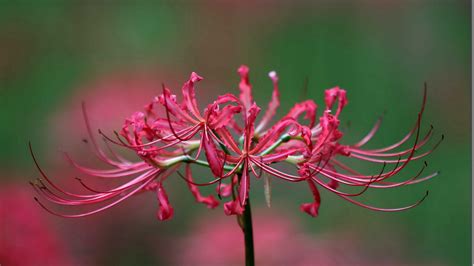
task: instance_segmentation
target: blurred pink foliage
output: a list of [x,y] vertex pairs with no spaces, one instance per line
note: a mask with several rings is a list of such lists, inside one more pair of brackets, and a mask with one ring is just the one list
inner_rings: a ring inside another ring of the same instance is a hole
[[[79,139],[85,136],[85,131],[84,120],[80,106],[81,101],[85,102],[94,124],[96,121],[102,130],[114,129],[120,126],[123,122],[123,118],[134,112],[137,108],[140,109],[144,104],[149,101],[150,95],[154,95],[161,91],[161,83],[163,80],[159,77],[163,75],[161,70],[157,70],[155,74],[150,71],[134,71],[128,70],[99,75],[96,79],[85,83],[76,89],[76,93],[71,96],[70,100],[65,101],[62,112],[58,112],[58,115],[54,117],[52,123],[59,137],[66,136],[66,141],[71,141],[71,139]],[[168,81],[173,79],[170,75],[166,75]]]
[[[334,266],[338,265],[367,266],[386,265],[390,266],[403,265],[426,265],[428,264],[411,263],[400,256],[400,248],[386,242],[387,248],[392,256],[388,258],[372,254],[359,233],[348,230],[336,232],[328,232],[321,235],[312,235],[303,230],[293,216],[282,213],[277,213],[263,209],[256,209],[254,216],[254,235],[256,258],[256,265],[315,265]],[[201,217],[189,231],[189,235],[176,240],[170,249],[180,251],[174,253],[169,264],[174,265],[193,265],[197,266],[230,265],[244,265],[244,241],[241,229],[235,226],[235,218],[218,215],[207,215]],[[431,263],[428,265],[441,265],[438,263]]]
[[11,266],[17,265],[21,266],[38,265],[60,266],[75,265],[74,261],[70,255],[66,252],[65,243],[62,243],[61,236],[57,234],[58,230],[55,230],[53,226],[44,216],[49,215],[39,208],[31,196],[31,190],[26,184],[6,185],[4,183],[0,189],[0,265]]

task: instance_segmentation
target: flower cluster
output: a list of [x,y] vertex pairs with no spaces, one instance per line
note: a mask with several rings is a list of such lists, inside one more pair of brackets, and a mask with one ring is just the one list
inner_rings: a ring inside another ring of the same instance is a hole
[[[335,87],[325,91],[324,99],[325,105],[318,119],[317,106],[311,99],[295,104],[288,113],[271,125],[280,104],[277,75],[273,70],[269,75],[274,89],[267,109],[259,119],[261,109],[253,99],[248,66],[241,66],[238,70],[240,95],[226,94],[220,96],[201,112],[195,96],[195,85],[203,78],[193,72],[182,88],[181,101],[164,84],[161,95],[157,96],[140,112],[136,112],[126,119],[120,131],[112,138],[99,131],[109,149],[103,150],[93,135],[85,112],[86,124],[95,153],[100,160],[112,168],[99,170],[82,166],[66,155],[67,159],[78,169],[87,175],[108,179],[130,177],[129,181],[110,189],[96,189],[78,179],[88,193],[82,194],[68,192],[53,182],[40,167],[33,153],[31,153],[42,177],[32,184],[39,194],[52,203],[71,206],[95,206],[90,210],[74,214],[63,214],[52,210],[39,201],[40,205],[50,212],[63,217],[83,217],[103,211],[141,192],[150,191],[156,193],[158,204],[157,216],[159,220],[167,220],[173,216],[174,211],[169,201],[164,185],[167,178],[174,172],[185,181],[197,201],[215,209],[223,198],[230,198],[223,204],[226,215],[242,214],[249,196],[250,185],[255,179],[275,177],[286,181],[306,183],[313,196],[312,202],[301,204],[301,210],[314,217],[318,215],[321,200],[319,189],[324,188],[354,204],[377,211],[402,211],[418,205],[426,196],[412,205],[394,209],[379,208],[364,204],[354,199],[370,188],[392,188],[416,183],[435,177],[438,173],[422,176],[426,163],[416,175],[397,182],[388,180],[399,173],[411,162],[429,155],[437,146],[439,142],[426,152],[419,152],[432,136],[432,127],[424,137],[420,136],[421,120],[426,100],[426,87],[421,110],[414,126],[405,137],[395,144],[380,149],[365,149],[361,148],[376,134],[380,124],[380,119],[366,136],[353,146],[339,143],[344,134],[339,130],[341,112],[348,103],[345,90]],[[339,160],[340,156],[381,164],[381,171],[371,175],[360,173]],[[194,181],[190,165],[209,167],[211,177],[205,181]],[[139,159],[136,163],[125,159],[110,149],[110,143],[133,151]],[[215,185],[217,197],[201,195],[199,187]],[[341,185],[361,188],[355,193],[341,190]],[[400,148],[409,141],[413,143],[407,148]],[[185,169],[184,176],[178,169],[184,165]],[[277,164],[286,164],[291,167],[281,168]],[[385,169],[387,165],[393,165],[389,171]]]

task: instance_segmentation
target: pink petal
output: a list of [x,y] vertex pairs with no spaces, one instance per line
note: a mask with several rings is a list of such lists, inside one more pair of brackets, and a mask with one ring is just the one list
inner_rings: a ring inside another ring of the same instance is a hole
[[316,120],[316,115],[317,107],[316,102],[315,104],[313,100],[306,100],[306,101],[299,103],[295,104],[294,106],[288,113],[285,117],[290,117],[296,119],[303,113],[307,113],[306,114],[304,118],[309,120],[310,122],[309,128],[310,127],[311,129],[314,125]]
[[252,89],[252,88],[249,82],[249,77],[248,72],[249,74],[249,69],[247,66],[243,65],[239,67],[238,72],[241,78],[241,80],[239,84],[240,94],[240,99],[246,110],[248,110],[253,102]]
[[215,101],[217,104],[234,103],[240,104],[241,102],[235,95],[228,93],[223,95],[218,96],[217,100]]
[[218,193],[219,193],[221,197],[228,197],[232,195],[232,185],[228,184],[220,184],[216,189]]
[[198,122],[189,115],[182,107],[177,104],[176,99],[176,95],[172,95],[169,89],[164,87],[162,95],[161,94],[158,98],[159,102],[166,108],[168,109],[170,113],[176,117],[178,119],[182,121],[186,121],[190,123],[194,124]]
[[307,181],[310,188],[313,194],[314,200],[314,202],[310,203],[305,203],[300,206],[300,209],[305,212],[314,217],[316,217],[318,214],[319,209],[321,201],[320,194],[313,180],[309,179]]
[[304,212],[305,212],[313,217],[317,217],[318,215],[319,208],[319,204],[315,202],[311,203],[307,203],[301,204],[300,209]]
[[197,186],[193,184],[193,180],[191,171],[191,167],[188,163],[186,166],[186,179],[190,181],[191,182],[187,182],[189,188],[191,192],[195,198],[197,202],[206,204],[208,208],[212,209],[218,206],[219,202],[211,195],[206,197],[202,196]]
[[226,126],[233,120],[235,114],[240,113],[242,109],[242,107],[240,106],[228,105],[223,108],[219,110],[215,111],[213,111],[213,114],[209,122],[211,128],[216,129]]
[[197,118],[201,118],[195,95],[195,91],[194,84],[197,82],[202,81],[200,80],[204,79],[197,74],[198,73],[192,72],[190,77],[188,81],[184,83],[183,88],[182,86],[183,102],[184,104],[191,113]]
[[201,140],[206,156],[208,162],[211,170],[215,177],[222,177],[223,165],[223,161],[219,156],[214,142],[210,136],[205,130],[201,139]]
[[290,131],[295,134],[299,133],[301,127],[299,123],[293,118],[288,117],[280,120],[270,129],[267,132],[259,141],[257,145],[252,149],[252,153],[256,153],[261,151],[267,147],[272,144],[290,127]]
[[248,110],[247,109],[247,114],[245,124],[245,132],[244,149],[248,151],[250,148],[254,134],[254,127],[255,121],[261,109],[260,109],[254,102]]
[[274,87],[272,95],[272,98],[268,105],[268,108],[263,117],[261,121],[257,127],[256,131],[259,132],[265,128],[266,126],[271,120],[276,113],[278,107],[279,107],[280,103],[279,99],[278,82],[278,78],[277,73],[273,71],[269,73],[269,75],[272,80]]
[[230,149],[234,152],[238,154],[242,153],[238,145],[233,138],[231,133],[230,133],[226,127],[222,127],[217,130],[217,132],[222,139],[222,140],[225,144],[226,147]]
[[244,210],[244,209],[240,204],[237,199],[236,200],[230,201],[224,204],[224,210],[225,214],[229,216],[232,215],[242,215]]
[[329,187],[333,189],[337,189],[339,186],[339,182],[333,179],[331,179],[328,184]]
[[325,99],[326,107],[327,109],[331,109],[337,97],[338,103],[339,101],[338,106],[336,114],[337,117],[344,107],[348,103],[346,95],[346,91],[338,87],[334,87],[325,91]]
[[163,187],[161,182],[159,182],[156,190],[157,194],[158,204],[157,218],[161,221],[167,220],[173,217],[174,211],[173,207],[169,204],[168,196],[167,196],[166,192]]
[[229,184],[220,183],[216,188],[217,193],[220,194],[221,197],[228,197],[232,195],[232,192],[235,185],[237,184],[238,180],[238,176],[236,175],[234,175],[231,180],[231,183]]

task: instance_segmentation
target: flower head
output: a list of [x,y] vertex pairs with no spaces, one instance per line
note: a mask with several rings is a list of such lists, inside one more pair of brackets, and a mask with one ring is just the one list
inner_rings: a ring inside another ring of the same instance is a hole
[[[348,103],[346,91],[338,87],[326,90],[324,98],[325,107],[317,121],[317,106],[311,99],[295,104],[288,113],[271,125],[280,103],[277,73],[273,71],[268,74],[274,87],[268,107],[264,112],[253,99],[248,66],[241,66],[238,70],[240,95],[227,94],[221,95],[201,111],[196,99],[195,85],[204,78],[193,72],[181,89],[181,101],[163,84],[161,93],[145,106],[143,111],[136,112],[126,119],[120,131],[113,138],[99,131],[104,139],[107,150],[102,149],[93,134],[84,108],[84,115],[91,143],[98,159],[109,165],[109,169],[92,169],[79,164],[66,154],[67,160],[86,175],[108,179],[129,178],[129,180],[111,189],[98,189],[86,184],[82,179],[77,179],[88,192],[83,194],[68,192],[54,183],[40,167],[32,151],[30,151],[42,177],[32,184],[39,194],[52,203],[71,206],[91,206],[92,210],[71,214],[66,214],[55,212],[38,200],[41,205],[50,212],[65,217],[83,217],[103,211],[137,194],[148,191],[156,193],[158,209],[157,216],[160,221],[173,218],[174,210],[168,198],[164,184],[171,174],[176,173],[185,181],[196,200],[210,208],[218,207],[219,202],[214,195],[202,196],[199,186],[216,186],[217,198],[231,197],[224,205],[226,215],[243,214],[254,177],[258,180],[264,174],[294,183],[305,182],[313,196],[313,202],[301,204],[301,210],[312,216],[318,216],[321,199],[319,189],[324,188],[352,203],[369,209],[381,211],[398,211],[411,208],[419,204],[423,199],[409,206],[394,209],[380,208],[364,204],[353,199],[371,188],[389,188],[418,183],[436,176],[437,172],[422,177],[426,162],[418,174],[401,182],[393,182],[388,179],[398,174],[411,162],[419,160],[429,154],[438,146],[439,142],[426,152],[420,151],[432,136],[432,127],[424,137],[420,136],[421,121],[426,99],[426,88],[421,110],[414,126],[402,140],[392,145],[377,149],[363,149],[364,145],[373,137],[380,125],[381,120],[377,121],[373,129],[358,143],[351,145],[342,145],[343,132],[339,129],[341,112]],[[337,157],[346,157],[381,164],[380,173],[364,174],[341,162]],[[196,181],[192,176],[192,164],[209,168],[213,177],[205,181]],[[133,162],[123,158],[111,148],[111,144],[133,151],[139,160]],[[286,164],[295,166],[298,171],[284,171],[276,168],[274,164]],[[361,187],[360,191],[355,193],[344,192],[342,186]],[[408,141],[412,143],[408,148],[400,149]],[[179,170],[183,164],[186,170],[184,176]],[[394,165],[391,170],[386,170],[387,165]]]

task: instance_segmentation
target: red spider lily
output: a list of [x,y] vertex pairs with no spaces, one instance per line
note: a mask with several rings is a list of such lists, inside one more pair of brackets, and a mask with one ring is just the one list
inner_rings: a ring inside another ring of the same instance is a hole
[[[78,179],[88,192],[84,194],[71,193],[56,185],[40,167],[33,153],[33,158],[43,178],[32,184],[41,196],[54,204],[75,206],[94,206],[92,210],[73,214],[61,214],[39,203],[52,213],[65,217],[79,217],[91,215],[107,209],[141,192],[152,191],[156,193],[158,201],[158,219],[163,220],[171,218],[174,212],[163,185],[168,176],[176,172],[188,185],[197,202],[206,204],[209,208],[215,208],[220,202],[212,195],[203,197],[199,190],[200,186],[216,185],[217,197],[233,197],[223,206],[226,214],[242,214],[248,198],[252,176],[258,178],[264,174],[292,182],[307,182],[315,201],[301,205],[301,209],[312,216],[317,216],[321,200],[318,189],[322,187],[350,202],[369,209],[380,211],[399,211],[409,209],[421,203],[425,197],[414,204],[405,207],[392,209],[374,207],[359,202],[353,199],[371,188],[389,188],[418,183],[436,176],[437,172],[423,177],[424,163],[419,173],[401,182],[388,181],[390,177],[397,175],[411,162],[429,155],[440,143],[435,144],[430,150],[419,153],[432,136],[432,127],[424,137],[420,137],[421,120],[426,100],[426,88],[420,113],[412,130],[400,141],[390,146],[378,149],[361,149],[373,137],[380,125],[380,119],[367,136],[353,146],[339,143],[344,134],[339,130],[339,118],[347,102],[346,91],[337,87],[326,90],[324,99],[326,107],[317,124],[317,105],[311,100],[298,103],[283,117],[270,126],[279,104],[278,77],[273,70],[269,75],[274,87],[268,108],[257,124],[257,120],[261,109],[253,99],[248,67],[242,65],[238,70],[240,77],[240,97],[229,94],[221,95],[201,112],[195,98],[195,86],[202,78],[194,72],[182,88],[182,102],[163,85],[163,92],[146,106],[144,112],[137,112],[126,120],[120,132],[113,139],[100,132],[106,142],[107,152],[100,147],[94,137],[85,112],[86,125],[97,157],[112,168],[104,171],[82,166],[66,155],[67,159],[84,174],[102,178],[114,178],[130,177],[129,181],[110,189],[95,189]],[[369,175],[363,174],[338,160],[338,155],[381,164],[381,172]],[[191,171],[191,164],[209,168],[215,178],[205,182],[194,182]],[[135,163],[121,157],[110,148],[110,143],[132,150],[141,159]],[[293,173],[277,169],[274,165],[284,163],[295,166],[299,171]],[[341,185],[361,188],[359,192],[351,193],[340,190]],[[410,139],[414,139],[411,147],[397,150]],[[178,170],[185,163],[186,174],[182,175]],[[386,165],[394,164],[393,170],[385,170]],[[156,112],[160,106],[165,112]],[[243,119],[238,119],[237,114],[241,114]],[[332,110],[337,103],[334,114]]]

